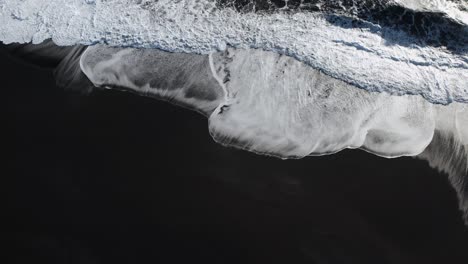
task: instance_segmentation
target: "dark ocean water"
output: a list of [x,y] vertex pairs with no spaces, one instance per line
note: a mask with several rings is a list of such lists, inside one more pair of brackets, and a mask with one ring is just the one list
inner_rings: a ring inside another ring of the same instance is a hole
[[75,95],[56,87],[51,72],[16,62],[1,51],[3,104],[6,108],[4,120],[5,170],[4,176],[7,199],[7,236],[10,247],[7,263],[273,263],[464,263],[468,260],[468,229],[464,227],[457,206],[456,196],[445,176],[430,169],[424,161],[406,158],[388,160],[360,151],[344,151],[335,155],[283,161],[219,146],[209,137],[206,119],[201,115],[151,99],[114,91],[97,91],[88,96]]

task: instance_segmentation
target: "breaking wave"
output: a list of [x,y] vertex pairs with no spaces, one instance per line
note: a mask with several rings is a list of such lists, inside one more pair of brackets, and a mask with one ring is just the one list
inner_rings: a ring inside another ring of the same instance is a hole
[[[455,102],[468,103],[468,66],[467,47],[468,25],[464,23],[462,5],[457,9],[461,15],[454,15],[455,5],[448,1],[434,1],[440,3],[433,12],[430,5],[417,5],[410,1],[272,1],[268,0],[246,1],[228,1],[202,0],[198,1],[186,0],[175,1],[171,0],[97,0],[93,1],[73,0],[34,1],[1,0],[0,38],[4,43],[25,42],[39,43],[51,38],[59,45],[89,44],[103,43],[114,46],[124,46],[154,48],[175,52],[205,54],[226,50],[229,46],[241,49],[257,48],[291,56],[332,77],[369,91],[384,92],[395,95],[419,94],[432,103],[445,104]],[[253,5],[256,12],[238,11],[242,3]],[[444,14],[442,6],[450,6]],[[406,16],[398,15],[403,11]]]

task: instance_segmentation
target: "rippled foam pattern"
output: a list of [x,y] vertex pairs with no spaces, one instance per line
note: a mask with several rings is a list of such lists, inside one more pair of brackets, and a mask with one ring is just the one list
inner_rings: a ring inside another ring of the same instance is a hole
[[293,58],[275,53],[255,49],[245,50],[230,49],[208,55],[170,53],[154,49],[112,48],[105,46],[92,46],[81,57],[81,69],[97,87],[119,88],[145,95],[174,101],[198,110],[210,117],[210,130],[214,138],[222,144],[233,145],[257,152],[286,158],[333,153],[345,148],[361,148],[385,157],[412,156],[421,153],[431,141],[435,130],[449,131],[466,144],[467,121],[463,118],[467,112],[466,104],[454,103],[448,106],[431,104],[419,96],[394,96],[384,93],[374,93],[359,89],[347,83],[324,74]]

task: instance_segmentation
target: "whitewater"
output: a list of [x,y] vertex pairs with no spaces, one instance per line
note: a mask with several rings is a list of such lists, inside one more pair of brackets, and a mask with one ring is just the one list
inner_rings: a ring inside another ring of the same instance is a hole
[[[5,43],[39,43],[51,38],[57,45],[73,45],[78,44],[91,45],[102,43],[112,46],[126,47],[153,48],[174,52],[205,54],[226,50],[229,46],[241,49],[255,48],[291,56],[330,76],[371,92],[384,92],[394,95],[412,94],[422,96],[431,103],[446,104],[453,102],[468,103],[468,56],[466,50],[455,52],[439,47],[424,45],[415,37],[400,30],[365,22],[356,27],[351,26],[354,18],[339,15],[332,23],[327,15],[320,12],[278,12],[270,13],[238,12],[232,8],[220,8],[214,0],[167,0],[153,1],[131,0],[61,0],[47,1],[25,0],[0,0],[0,40]],[[453,19],[463,24],[465,11],[455,10]],[[468,34],[466,24],[460,35],[462,43]],[[424,6],[412,4],[412,8],[428,8]],[[446,4],[448,11],[455,9]],[[437,13],[442,10],[439,3]]]

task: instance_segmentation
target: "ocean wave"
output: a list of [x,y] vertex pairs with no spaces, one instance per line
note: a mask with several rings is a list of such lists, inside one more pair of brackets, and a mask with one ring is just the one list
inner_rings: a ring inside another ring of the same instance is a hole
[[[148,1],[142,0],[100,0],[92,1],[74,0],[34,1],[0,0],[0,40],[5,43],[20,42],[40,43],[49,38],[59,45],[72,45],[76,44],[93,45],[99,43],[122,47],[156,48],[167,51],[200,54],[208,54],[232,47],[239,49],[261,49],[291,56],[330,76],[371,92],[384,92],[395,95],[413,94],[422,96],[431,103],[446,104],[453,102],[468,103],[468,57],[466,50],[467,27],[461,22],[449,19],[454,27],[462,30],[459,35],[448,37],[447,41],[435,44],[430,41],[432,33],[411,34],[412,27],[393,27],[377,19],[365,4],[369,1],[351,1],[363,4],[346,9],[346,1],[340,1],[343,10],[329,8],[326,13],[322,10],[292,10],[280,6],[273,12],[240,12],[234,8],[220,6],[219,1],[209,0],[192,1],[188,0],[175,1],[171,0]],[[444,16],[430,16],[435,30],[430,32],[444,32],[441,28],[449,22],[439,23]],[[399,1],[379,1],[385,6],[405,6]],[[410,4],[409,8],[419,10]],[[368,10],[359,14],[358,10]],[[363,14],[374,19],[366,19]],[[319,4],[325,1],[315,1]]]

